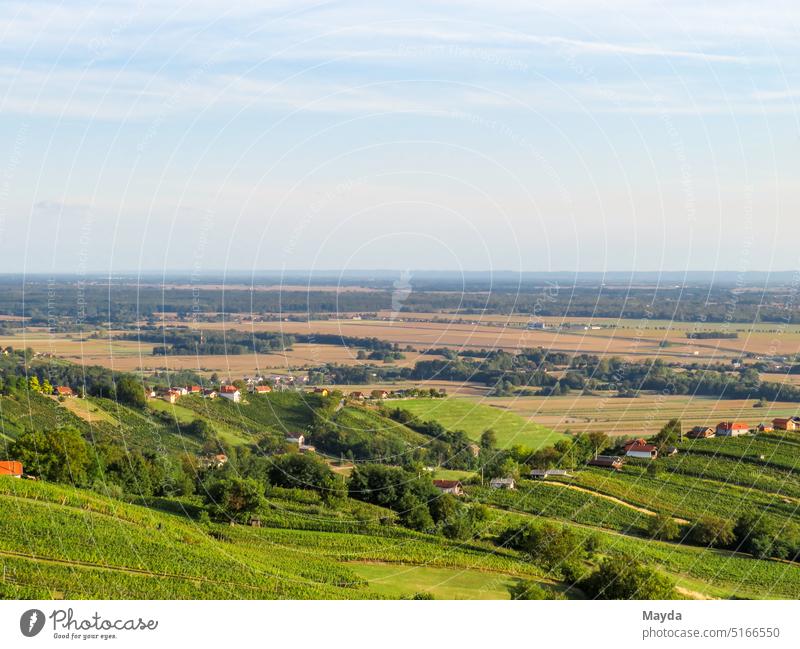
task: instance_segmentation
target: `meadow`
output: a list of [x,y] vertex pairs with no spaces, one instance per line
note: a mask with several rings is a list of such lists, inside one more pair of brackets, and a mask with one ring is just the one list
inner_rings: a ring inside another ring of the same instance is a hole
[[472,440],[479,441],[482,433],[488,429],[495,430],[498,446],[503,448],[515,445],[522,445],[534,448],[550,445],[559,439],[561,435],[546,427],[512,412],[496,409],[471,399],[450,397],[443,399],[405,399],[388,401],[387,405],[404,409],[423,420],[434,420],[451,430],[463,430]]

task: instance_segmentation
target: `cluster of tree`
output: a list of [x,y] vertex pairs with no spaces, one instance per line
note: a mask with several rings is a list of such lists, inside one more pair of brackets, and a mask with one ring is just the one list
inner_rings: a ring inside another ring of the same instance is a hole
[[738,332],[714,331],[700,332],[687,332],[686,337],[690,339],[734,339],[738,338]]
[[249,353],[270,353],[290,348],[296,342],[294,337],[279,333],[263,332],[215,331],[207,332],[185,329],[166,329],[154,327],[145,327],[140,332],[121,335],[121,339],[155,343],[163,343],[153,347],[153,355],[239,355]]
[[35,360],[28,360],[24,353],[16,352],[8,356],[0,356],[4,360],[0,366],[0,392],[6,395],[23,392],[27,390],[47,395],[53,394],[55,386],[69,386],[76,395],[87,394],[93,396],[114,399],[126,405],[141,408],[145,405],[144,387],[141,381],[133,375],[124,373],[115,374],[112,370],[99,366],[82,366],[64,363],[51,363]]
[[194,493],[194,468],[190,458],[160,453],[146,453],[109,442],[90,445],[77,429],[69,427],[53,427],[46,430],[26,431],[9,445],[9,455],[22,463],[26,473],[47,481],[65,483],[81,487],[91,487],[106,492],[113,491],[138,496],[167,496],[186,495]]
[[476,504],[466,504],[450,494],[440,494],[433,484],[431,478],[424,473],[393,466],[367,464],[356,467],[348,481],[348,494],[353,498],[391,509],[397,513],[402,524],[414,530],[443,534],[449,538],[462,539],[472,538],[487,519],[487,511],[483,506]]

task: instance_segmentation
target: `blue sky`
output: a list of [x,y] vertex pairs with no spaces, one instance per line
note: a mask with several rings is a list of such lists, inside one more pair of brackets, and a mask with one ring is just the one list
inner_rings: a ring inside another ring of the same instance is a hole
[[800,8],[794,2],[475,2],[459,0],[432,3],[316,2],[200,2],[3,2],[0,30],[0,272],[79,272],[177,269],[214,270],[369,268],[477,270],[786,270],[800,267],[793,242],[800,236],[800,77]]

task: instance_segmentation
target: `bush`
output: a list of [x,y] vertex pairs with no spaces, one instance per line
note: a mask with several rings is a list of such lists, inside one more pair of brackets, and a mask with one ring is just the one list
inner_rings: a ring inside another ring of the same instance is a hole
[[550,600],[559,598],[553,592],[544,588],[539,584],[530,580],[518,579],[509,587],[509,593],[512,600]]
[[734,526],[732,522],[721,518],[711,517],[701,517],[692,528],[690,534],[690,539],[695,543],[702,546],[727,547],[733,543],[736,537],[734,531]]
[[677,595],[672,580],[650,567],[643,564],[631,557],[620,555],[605,559],[601,565],[578,585],[588,597],[593,599],[616,600],[641,599],[649,600],[658,599],[675,599]]
[[648,533],[651,538],[664,541],[672,541],[680,535],[680,528],[676,522],[670,516],[663,514],[659,514],[650,518],[648,525]]

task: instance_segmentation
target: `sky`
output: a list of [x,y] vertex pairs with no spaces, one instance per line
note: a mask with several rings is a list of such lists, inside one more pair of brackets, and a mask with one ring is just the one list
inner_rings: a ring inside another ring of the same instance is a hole
[[556,2],[446,0],[439,2],[209,2],[8,1],[0,13],[0,272],[59,273],[313,269],[391,269],[553,271],[795,270],[800,267],[800,83],[800,3],[786,2],[561,0]]

